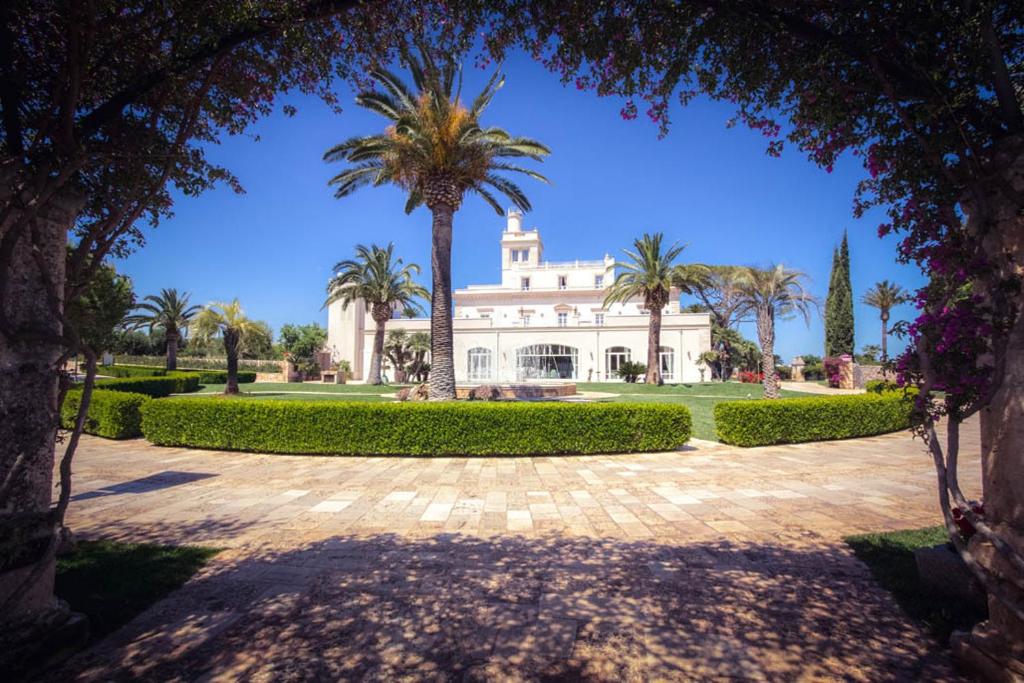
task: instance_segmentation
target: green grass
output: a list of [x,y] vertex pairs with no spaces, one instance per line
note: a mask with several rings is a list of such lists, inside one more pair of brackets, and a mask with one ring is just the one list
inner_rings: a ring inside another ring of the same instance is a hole
[[[686,405],[691,411],[694,437],[702,440],[717,441],[713,412],[714,405],[722,401],[746,400],[759,399],[763,394],[762,385],[752,384],[714,382],[656,386],[657,385],[610,383],[578,383],[577,388],[581,391],[594,391],[620,394],[605,401],[613,402],[643,402],[676,403]],[[780,395],[787,398],[792,397],[809,396],[805,393],[782,390]]]
[[[630,395],[701,396],[710,396],[728,398],[761,398],[763,393],[762,384],[745,384],[737,382],[715,382],[655,385],[631,384],[620,382],[581,382],[576,384],[579,391],[594,391]],[[782,390],[780,396],[787,397],[806,396],[801,392]]]
[[987,616],[968,604],[958,604],[945,597],[934,595],[924,590],[920,585],[913,551],[918,548],[932,546],[948,541],[948,536],[944,527],[937,526],[920,529],[852,536],[843,539],[853,550],[856,556],[868,565],[874,578],[887,590],[892,593],[896,600],[909,615],[923,625],[942,643],[947,643],[953,630],[967,630]]
[[[383,398],[380,395],[395,393],[406,385],[381,385],[377,386],[345,384],[297,383],[256,383],[240,385],[241,395],[251,398],[269,398],[291,400],[327,400],[342,399],[350,401],[358,401],[362,400],[375,401],[392,400]],[[214,394],[223,393],[225,385],[221,384],[202,385],[199,392],[190,395]]]
[[220,550],[212,548],[193,546],[166,546],[150,544],[129,544],[106,541],[79,541],[73,554],[58,559],[55,593],[68,602],[73,610],[86,614],[89,620],[91,638],[95,640],[115,630],[154,603],[181,586]]

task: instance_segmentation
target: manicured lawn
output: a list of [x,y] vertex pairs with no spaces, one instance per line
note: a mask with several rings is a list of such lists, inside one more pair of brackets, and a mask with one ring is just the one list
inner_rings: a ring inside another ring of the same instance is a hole
[[128,544],[105,541],[79,541],[73,554],[58,559],[55,593],[68,602],[73,610],[86,614],[89,620],[90,637],[95,640],[115,630],[151,605],[182,585],[217,553],[218,549],[194,546],[165,546],[149,544]]
[[918,548],[936,545],[948,541],[947,531],[941,526],[927,528],[847,537],[845,541],[853,550],[857,557],[868,565],[875,579],[894,596],[896,600],[909,615],[927,628],[939,641],[946,644],[953,630],[969,629],[987,616],[983,613],[979,613],[970,604],[958,604],[943,596],[931,595],[920,586],[913,551]]
[[[241,395],[250,398],[263,398],[283,400],[335,400],[358,401],[387,401],[380,395],[395,393],[406,385],[390,385],[376,386],[347,384],[343,385],[312,383],[249,383],[239,385]],[[223,392],[226,385],[220,384],[203,385],[198,392],[189,395],[218,394]]]
[[[728,398],[761,398],[763,391],[761,384],[745,384],[737,382],[714,382],[679,384],[649,385],[639,383],[631,384],[620,382],[581,382],[576,384],[579,391],[597,391],[621,394],[680,396],[708,396]],[[783,390],[780,395],[787,397],[805,396],[805,393]]]
[[[605,400],[615,402],[640,402],[681,403],[689,408],[692,416],[694,437],[712,441],[717,440],[713,415],[714,405],[722,401],[747,400],[762,398],[762,387],[758,384],[727,383],[715,382],[671,385],[667,384],[662,386],[608,382],[609,383],[581,383],[577,385],[580,391],[595,391],[619,394],[619,396]],[[783,390],[782,397],[790,397],[809,396],[809,394]]]

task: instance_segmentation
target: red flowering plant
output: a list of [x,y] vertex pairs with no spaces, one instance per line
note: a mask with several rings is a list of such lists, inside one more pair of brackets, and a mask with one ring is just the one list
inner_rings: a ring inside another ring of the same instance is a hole
[[836,357],[827,357],[823,359],[823,365],[829,387],[835,388],[840,386],[842,373],[843,359]]
[[741,383],[759,384],[763,382],[764,377],[763,373],[750,371],[741,371],[737,374]]

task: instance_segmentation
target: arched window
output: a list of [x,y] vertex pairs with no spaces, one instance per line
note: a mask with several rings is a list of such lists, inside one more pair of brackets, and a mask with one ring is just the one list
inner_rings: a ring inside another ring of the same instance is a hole
[[518,380],[539,379],[576,379],[578,371],[578,351],[575,347],[553,344],[536,344],[516,349],[516,372]]
[[491,350],[483,347],[476,347],[469,350],[467,359],[468,377],[469,380],[486,380],[493,378],[493,368],[492,361],[493,355]]
[[667,381],[675,379],[674,368],[675,370],[674,350],[672,347],[664,346],[659,346],[659,368],[662,378]]
[[622,364],[631,360],[631,351],[629,348],[620,346],[606,348],[605,357],[605,375],[606,379],[612,379],[618,377],[618,371]]

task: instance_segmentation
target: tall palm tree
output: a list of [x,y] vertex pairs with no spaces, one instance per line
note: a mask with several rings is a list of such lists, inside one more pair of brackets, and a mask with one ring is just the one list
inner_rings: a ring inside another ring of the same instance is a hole
[[503,210],[492,190],[508,198],[517,208],[528,212],[531,204],[521,189],[498,172],[522,173],[546,183],[546,179],[534,171],[509,163],[506,159],[526,157],[540,162],[550,151],[546,146],[530,138],[516,137],[499,128],[481,127],[480,116],[504,81],[499,69],[468,108],[460,101],[461,69],[450,57],[437,60],[423,47],[419,58],[407,53],[403,57],[411,72],[414,88],[410,88],[398,76],[380,67],[369,72],[381,89],[359,94],[356,103],[387,118],[391,122],[382,134],[352,138],[328,150],[324,156],[327,162],[343,161],[352,165],[328,181],[336,188],[334,196],[341,198],[366,185],[395,184],[407,193],[406,213],[424,203],[432,214],[431,364],[430,391],[431,399],[450,399],[455,397],[452,327],[451,258],[453,217],[467,192],[475,192],[501,215]]
[[394,256],[394,245],[390,242],[386,247],[357,245],[355,249],[355,258],[341,261],[334,266],[335,275],[329,282],[327,288],[328,296],[324,306],[339,301],[344,309],[354,302],[359,301],[365,305],[376,325],[374,341],[368,378],[370,384],[381,385],[381,366],[384,349],[386,323],[399,308],[406,310],[419,310],[416,299],[429,297],[427,290],[413,280],[413,276],[421,272],[418,264],[404,264],[402,259]]
[[888,360],[887,350],[888,322],[890,318],[890,313],[892,308],[908,301],[908,292],[898,284],[884,280],[877,283],[867,291],[862,300],[866,304],[879,310],[881,322],[881,359],[884,364]]
[[799,313],[809,325],[811,309],[817,310],[817,299],[804,289],[803,281],[806,276],[801,271],[788,269],[781,264],[765,269],[747,267],[742,271],[739,283],[743,305],[743,314],[754,315],[761,351],[764,393],[765,398],[773,399],[779,397],[779,387],[775,369],[774,343],[775,339],[775,321],[789,318]]
[[193,317],[199,312],[201,307],[196,305],[189,306],[190,293],[179,294],[177,290],[173,289],[162,289],[160,294],[146,296],[141,303],[136,306],[136,312],[125,318],[125,325],[134,329],[148,326],[150,333],[157,327],[164,331],[167,346],[166,355],[166,369],[175,371],[178,346],[180,340],[186,332]]
[[213,302],[201,310],[195,318],[194,329],[197,338],[206,343],[218,335],[222,337],[227,363],[227,382],[224,394],[239,394],[237,375],[239,351],[248,336],[263,333],[260,323],[246,317],[237,298],[229,302]]
[[623,250],[629,260],[615,263],[615,267],[621,269],[605,295],[604,306],[641,298],[649,314],[647,367],[645,377],[645,383],[662,385],[664,381],[660,371],[659,354],[662,310],[670,301],[673,288],[689,291],[701,271],[702,266],[682,266],[674,263],[686,247],[677,242],[663,250],[662,244],[664,237],[663,233],[646,234],[634,241],[634,250]]
[[430,365],[427,358],[431,348],[430,337],[428,333],[424,332],[415,332],[409,336],[408,349],[413,354],[413,358],[410,368],[410,374],[415,376],[417,382],[422,382],[429,371]]

